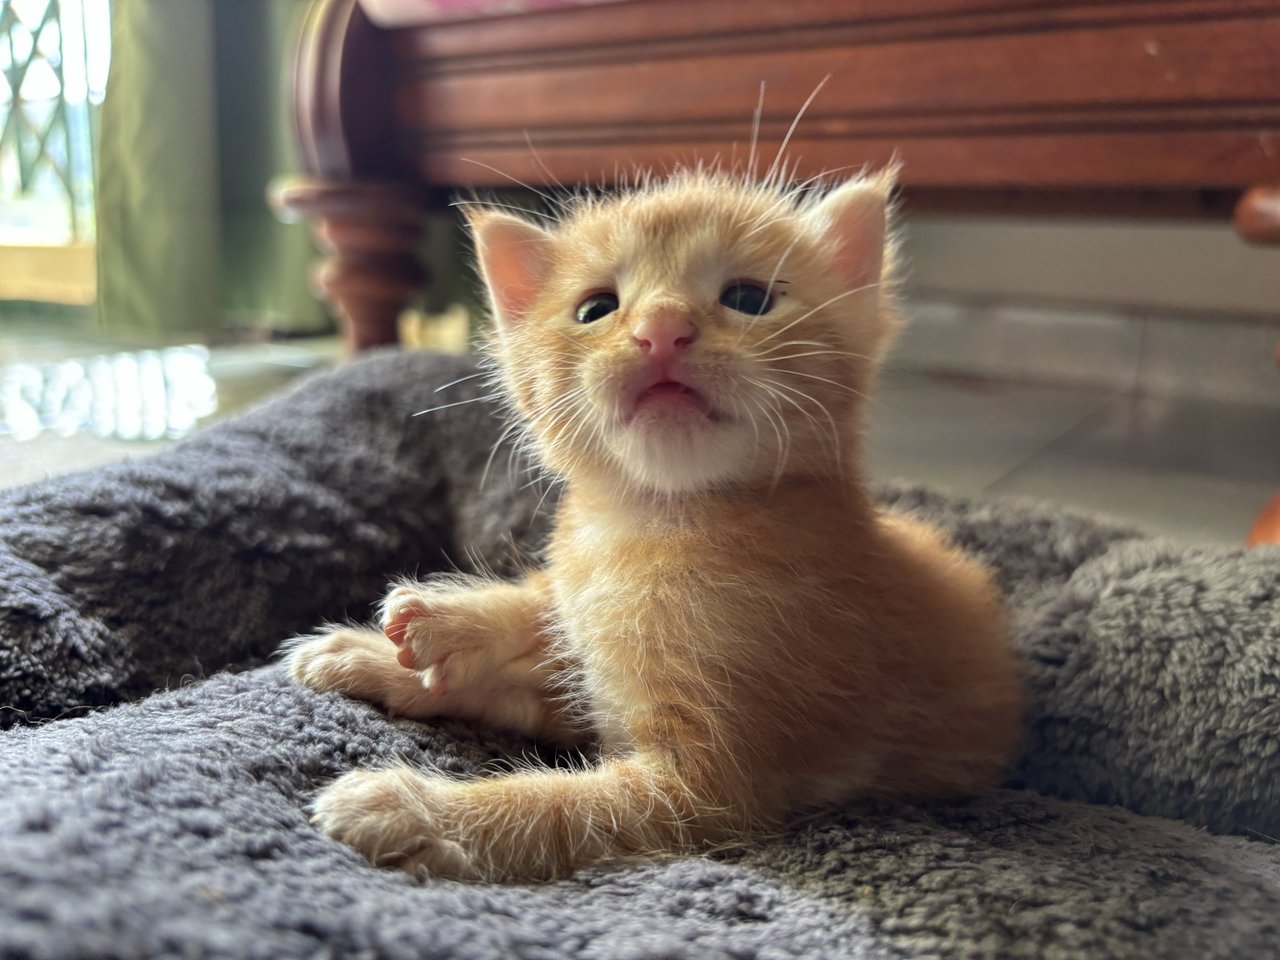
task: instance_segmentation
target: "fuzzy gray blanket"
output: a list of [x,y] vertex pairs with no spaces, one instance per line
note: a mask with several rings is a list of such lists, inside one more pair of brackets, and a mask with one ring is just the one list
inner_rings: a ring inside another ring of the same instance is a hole
[[469,776],[490,773],[532,745],[460,724],[388,720],[366,705],[293,687],[267,659],[282,639],[327,619],[366,618],[390,575],[483,563],[509,571],[536,547],[548,509],[500,454],[485,486],[478,482],[501,426],[486,400],[412,419],[412,411],[482,395],[474,380],[437,393],[435,388],[472,372],[463,360],[391,353],[317,376],[254,412],[213,428],[157,457],[0,493],[0,912],[0,956],[32,958],[237,957],[693,958],[886,957],[1262,957],[1280,943],[1280,697],[1280,551],[1191,550],[1040,505],[956,500],[901,485],[881,491],[887,506],[923,515],[994,565],[1012,605],[1031,703],[1023,758],[1003,791],[964,803],[913,807],[853,805],[717,856],[588,871],[559,884],[502,887],[412,882],[397,872],[379,871],[309,827],[305,805],[317,786],[349,768],[395,757]]

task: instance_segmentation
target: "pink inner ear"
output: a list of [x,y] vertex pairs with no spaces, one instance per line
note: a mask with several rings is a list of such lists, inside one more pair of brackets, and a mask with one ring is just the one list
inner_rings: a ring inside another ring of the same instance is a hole
[[532,307],[546,278],[551,256],[549,235],[537,226],[503,214],[490,214],[475,224],[474,229],[478,256],[482,273],[489,292],[496,320],[500,323],[510,323],[522,319]]
[[850,289],[878,282],[881,278],[886,230],[885,196],[877,184],[856,183],[836,190],[819,205],[818,212],[827,222],[826,235],[835,250],[833,265]]

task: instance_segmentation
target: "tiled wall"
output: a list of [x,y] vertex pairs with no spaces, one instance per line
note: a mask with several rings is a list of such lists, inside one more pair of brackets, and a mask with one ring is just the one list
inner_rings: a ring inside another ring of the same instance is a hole
[[1149,396],[1183,396],[1280,406],[1280,376],[1276,353],[1280,338],[1280,248],[1249,248],[1220,222],[1044,220],[938,216],[909,218],[904,226],[905,284],[914,320],[893,356],[897,366],[1020,381],[1090,386]]
[[1280,327],[1255,318],[1166,312],[1152,308],[1070,308],[983,297],[916,298],[908,299],[909,323],[892,354],[890,364],[898,369],[942,372],[1024,382],[1086,386],[1147,396],[1183,396],[1280,407],[1280,369],[1276,366]]

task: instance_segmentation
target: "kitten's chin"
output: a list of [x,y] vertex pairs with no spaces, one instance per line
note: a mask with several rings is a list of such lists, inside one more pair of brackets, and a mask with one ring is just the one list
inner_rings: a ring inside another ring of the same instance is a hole
[[670,494],[691,493],[739,480],[754,456],[752,431],[732,422],[726,422],[699,406],[697,402],[668,395],[658,402],[641,404],[625,427],[616,435],[613,447],[618,461],[632,482],[657,492]]

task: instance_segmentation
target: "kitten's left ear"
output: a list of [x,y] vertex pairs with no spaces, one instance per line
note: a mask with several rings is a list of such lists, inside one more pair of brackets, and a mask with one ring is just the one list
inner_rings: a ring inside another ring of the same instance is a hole
[[834,252],[833,267],[850,290],[880,281],[885,267],[886,243],[889,197],[895,183],[896,169],[891,167],[872,177],[852,179],[835,188],[813,207],[809,214]]
[[536,225],[502,212],[482,210],[468,217],[481,273],[488,291],[495,320],[501,328],[520,321],[531,308],[549,273],[552,258],[551,235]]

